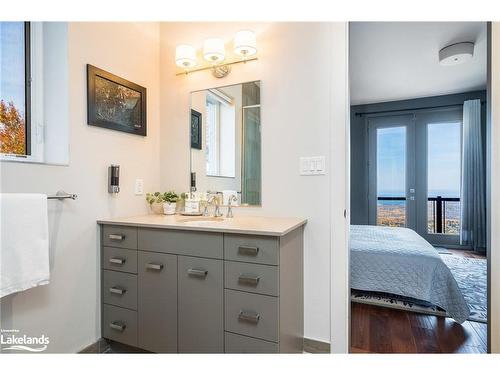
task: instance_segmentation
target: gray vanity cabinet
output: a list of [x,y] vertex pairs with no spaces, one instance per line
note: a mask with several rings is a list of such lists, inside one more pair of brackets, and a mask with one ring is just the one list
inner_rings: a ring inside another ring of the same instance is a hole
[[178,294],[178,307],[179,317],[178,321],[179,333],[179,353],[224,353],[223,289],[223,260],[178,256],[178,262]]
[[303,344],[303,225],[281,235],[263,235],[185,230],[101,223],[101,276],[102,298],[101,321],[103,337],[153,352],[170,353],[301,353]]
[[138,307],[138,346],[149,351],[164,353],[177,353],[177,255],[138,251]]

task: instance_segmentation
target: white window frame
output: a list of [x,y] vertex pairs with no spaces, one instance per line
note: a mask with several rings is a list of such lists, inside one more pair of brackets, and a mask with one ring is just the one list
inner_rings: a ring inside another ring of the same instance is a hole
[[30,143],[31,149],[30,155],[21,155],[0,153],[0,161],[7,161],[39,163],[44,163],[44,133],[43,110],[43,22],[30,22],[30,29],[30,88],[31,92],[30,103]]

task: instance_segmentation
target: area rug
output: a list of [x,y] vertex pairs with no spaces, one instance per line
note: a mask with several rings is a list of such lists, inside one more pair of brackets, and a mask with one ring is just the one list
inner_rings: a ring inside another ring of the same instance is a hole
[[[445,263],[450,269],[458,284],[470,309],[471,314],[468,320],[487,323],[487,272],[485,259],[467,258],[439,252]],[[440,316],[447,316],[446,312],[438,307],[427,302],[385,293],[351,290],[351,301],[355,302],[375,305]]]

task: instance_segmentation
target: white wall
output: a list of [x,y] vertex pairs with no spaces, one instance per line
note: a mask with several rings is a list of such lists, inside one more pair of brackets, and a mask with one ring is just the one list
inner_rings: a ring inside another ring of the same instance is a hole
[[[44,334],[50,337],[49,352],[76,352],[100,338],[99,325],[99,293],[98,289],[99,267],[97,229],[96,219],[116,216],[133,215],[147,212],[143,197],[132,194],[136,176],[144,179],[145,191],[155,191],[159,185],[159,23],[70,23],[68,29],[69,119],[70,147],[70,166],[56,166],[1,162],[1,192],[26,192],[55,193],[59,188],[78,195],[77,201],[49,202],[50,256],[51,281],[49,285],[36,288],[1,299],[1,327],[20,329],[21,333],[37,335]],[[144,137],[88,126],[86,120],[86,63],[91,64],[147,87],[147,108],[148,136]],[[107,166],[113,162],[121,165],[121,191],[115,198],[107,193]],[[62,93],[53,92],[54,98]]]
[[[345,158],[335,159],[346,150],[330,154],[333,143],[345,146],[345,116],[347,112],[346,83],[346,32],[344,23],[279,23],[265,24],[223,23],[162,23],[161,28],[161,169],[161,189],[187,190],[189,180],[189,93],[196,90],[254,80],[261,80],[262,125],[262,208],[238,208],[236,215],[298,216],[309,219],[305,232],[305,337],[330,342],[330,240],[332,220],[330,216],[331,204],[335,209],[333,222],[342,224],[345,194]],[[184,43],[193,44],[199,48],[207,37],[218,36],[225,38],[229,49],[234,32],[247,27],[257,32],[259,61],[234,66],[230,75],[222,79],[216,79],[208,72],[200,72],[184,76],[175,76],[174,54],[176,44]],[[299,156],[325,155],[327,162],[327,176],[299,176]],[[337,296],[338,307],[343,313],[347,304],[341,296]],[[345,272],[339,276],[339,290],[346,288]],[[337,331],[340,343],[345,341],[345,332]],[[342,313],[340,326],[346,326],[346,314]],[[340,245],[338,253],[347,253]],[[345,267],[346,261],[342,260],[339,267]],[[343,179],[332,183],[332,177]],[[332,202],[332,195],[341,197]]]

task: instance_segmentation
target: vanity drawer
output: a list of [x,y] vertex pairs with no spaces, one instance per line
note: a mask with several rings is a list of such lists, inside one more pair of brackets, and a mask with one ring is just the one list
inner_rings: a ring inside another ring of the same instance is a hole
[[103,281],[102,285],[103,289],[103,302],[109,304],[135,310],[137,310],[137,276],[131,274],[113,271],[105,270],[103,272]]
[[226,332],[225,335],[225,353],[246,353],[250,354],[255,353],[279,353],[279,344],[254,338]]
[[279,265],[279,239],[276,237],[243,235],[233,234],[224,234],[224,259],[229,260],[274,265]]
[[255,293],[278,296],[279,271],[277,266],[273,266],[257,264],[229,261],[225,261],[225,288],[238,290]]
[[133,346],[137,346],[137,313],[138,312],[122,308],[103,304],[102,333],[103,337],[109,339],[129,345]]
[[103,233],[103,245],[106,246],[124,248],[133,249],[137,249],[137,228],[135,227],[104,225],[102,229]]
[[150,229],[146,228],[139,228],[138,233],[138,246],[140,250],[144,250],[182,255],[221,259],[223,258],[223,237],[222,233],[215,233],[175,230]]
[[271,341],[278,342],[278,336],[279,323],[278,325],[279,305],[278,298],[274,297],[243,292],[230,290],[225,290],[225,330],[230,332]]
[[103,247],[102,269],[113,270],[131,273],[137,273],[137,250],[124,249],[120,248],[108,247]]

